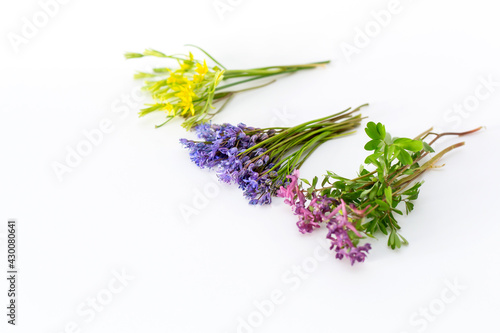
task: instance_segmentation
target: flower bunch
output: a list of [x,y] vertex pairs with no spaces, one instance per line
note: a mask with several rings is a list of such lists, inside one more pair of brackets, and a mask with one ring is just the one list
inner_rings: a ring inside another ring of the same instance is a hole
[[[141,53],[125,53],[127,59],[151,56],[176,60],[178,64],[177,68],[162,67],[153,69],[151,73],[139,72],[135,75],[135,79],[146,79],[144,83],[144,89],[148,91],[156,102],[141,110],[139,117],[155,111],[163,111],[167,113],[167,121],[155,127],[160,127],[175,117],[181,117],[185,119],[182,125],[188,130],[195,126],[207,122],[216,114],[221,111],[227,101],[236,93],[265,86],[270,83],[241,90],[228,90],[230,87],[252,81],[277,75],[296,72],[301,70],[312,69],[330,62],[326,61],[300,65],[274,66],[240,70],[229,70],[202,49],[198,48],[214,62],[216,66],[208,66],[206,60],[196,60],[191,52],[187,55],[167,55],[161,52],[149,49]],[[232,80],[230,84],[220,85],[221,81]],[[221,101],[225,101],[218,109],[214,104]],[[233,79],[244,78],[241,80],[233,81]]]
[[[287,176],[290,180],[289,184],[285,187],[281,187],[277,194],[278,197],[285,198],[285,202],[291,206],[295,215],[299,217],[297,225],[301,233],[310,233],[316,228],[320,228],[322,223],[325,224],[328,230],[327,237],[331,242],[331,249],[336,252],[336,258],[341,259],[344,257],[350,258],[352,265],[356,262],[362,262],[371,248],[370,244],[358,246],[359,240],[363,237],[358,230],[360,221],[364,216],[366,209],[362,210],[357,209],[353,204],[347,205],[343,199],[336,198],[313,191],[304,191],[299,181],[299,171],[295,170],[291,175]],[[317,182],[317,177],[313,181],[312,190]],[[308,183],[307,179],[301,181]]]
[[[418,197],[419,189],[423,182],[414,182],[418,177],[431,168],[448,152],[463,145],[463,142],[452,145],[436,154],[431,146],[440,137],[451,135],[466,135],[477,131],[481,128],[461,133],[434,133],[431,128],[413,139],[405,138],[392,138],[381,123],[368,122],[365,131],[370,138],[364,149],[372,152],[364,162],[375,170],[369,171],[362,165],[357,178],[352,179],[341,177],[328,170],[319,188],[318,177],[314,177],[312,183],[304,179],[299,184],[299,174],[296,170],[288,177],[291,181],[277,192],[278,196],[285,198],[285,203],[289,204],[299,219],[297,223],[300,232],[305,233],[311,232],[324,224],[328,230],[327,237],[332,242],[331,249],[335,250],[337,259],[348,257],[352,264],[363,261],[371,247],[370,244],[359,245],[361,239],[372,236],[379,231],[388,236],[388,244],[392,249],[400,248],[402,244],[408,244],[407,240],[399,233],[400,227],[394,214],[403,215],[398,205],[405,203],[406,215],[414,209],[414,202]],[[423,141],[431,135],[435,136],[430,142]],[[434,153],[425,163],[421,162],[425,157]]]
[[179,140],[190,152],[190,158],[200,168],[215,169],[220,180],[224,182],[237,184],[251,204],[269,204],[281,186],[287,185],[288,177],[294,170],[299,169],[309,156],[322,144],[331,139],[352,133],[353,129],[359,125],[362,118],[360,114],[355,114],[362,106],[353,110],[349,109],[330,116],[314,120],[292,127],[255,128],[240,124],[236,126],[229,124],[218,125],[212,124],[200,124],[194,128],[201,141],[183,139]]

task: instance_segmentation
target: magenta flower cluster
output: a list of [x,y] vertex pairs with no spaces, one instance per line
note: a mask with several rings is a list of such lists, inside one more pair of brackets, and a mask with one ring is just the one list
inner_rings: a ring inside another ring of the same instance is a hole
[[356,262],[363,262],[372,246],[367,243],[360,246],[356,246],[348,233],[351,232],[357,239],[362,238],[362,236],[356,228],[356,223],[360,218],[364,216],[366,209],[362,210],[357,209],[353,204],[347,206],[343,199],[339,200],[322,195],[317,195],[314,191],[308,199],[299,184],[299,171],[295,170],[291,175],[287,176],[291,182],[285,187],[281,187],[277,193],[277,196],[284,198],[285,203],[291,206],[294,213],[299,218],[297,225],[301,233],[309,233],[325,224],[328,231],[326,238],[331,241],[331,245],[330,249],[336,251],[336,258],[341,259],[345,257],[349,258],[352,266]]

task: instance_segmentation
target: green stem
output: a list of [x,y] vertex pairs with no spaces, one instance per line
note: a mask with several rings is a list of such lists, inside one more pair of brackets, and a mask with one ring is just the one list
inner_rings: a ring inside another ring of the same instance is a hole
[[319,67],[319,66],[328,64],[332,61],[328,60],[327,61],[323,61],[304,64],[296,65],[288,65],[270,66],[257,68],[238,70],[230,70],[227,72],[236,73],[245,73],[253,71],[257,71],[275,69],[286,69],[295,68],[306,69]]
[[393,186],[396,188],[398,188],[407,183],[410,182],[419,176],[434,165],[443,155],[451,151],[452,150],[462,146],[466,143],[462,142],[461,142],[456,144],[455,144],[446,148],[435,155],[428,161],[421,166],[416,169],[414,173],[403,178],[397,181]]

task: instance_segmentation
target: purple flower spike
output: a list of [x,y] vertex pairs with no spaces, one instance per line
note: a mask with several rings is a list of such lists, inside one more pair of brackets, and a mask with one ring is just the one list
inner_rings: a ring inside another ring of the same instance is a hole
[[275,167],[274,161],[269,155],[265,154],[267,148],[261,147],[253,150],[247,154],[243,154],[247,149],[276,134],[274,130],[261,130],[241,124],[235,126],[228,124],[219,125],[211,124],[203,124],[195,127],[195,131],[200,139],[205,141],[196,141],[181,139],[180,143],[189,150],[190,158],[198,167],[214,169],[222,182],[237,184],[251,205],[271,203],[271,197],[278,189],[281,184],[277,178],[278,167]]

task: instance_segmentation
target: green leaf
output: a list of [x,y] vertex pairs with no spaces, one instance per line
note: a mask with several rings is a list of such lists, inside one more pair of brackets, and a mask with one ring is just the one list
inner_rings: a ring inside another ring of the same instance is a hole
[[378,187],[376,183],[371,189],[369,196],[369,199],[372,200],[374,199],[377,193],[378,189]]
[[395,246],[398,248],[401,248],[401,243],[400,239],[396,233],[393,234],[395,234],[394,238],[395,242]]
[[387,230],[384,224],[382,223],[378,223],[378,226],[379,228],[382,232],[383,233],[386,235],[388,234]]
[[401,148],[397,146],[393,145],[390,147],[394,147],[394,158],[397,158],[402,149],[403,148]]
[[368,189],[367,189],[361,192],[359,196],[360,198],[364,198],[370,193],[371,189],[372,188]]
[[385,189],[385,186],[381,183],[379,187],[377,192],[377,196],[381,196]]
[[391,137],[390,133],[386,133],[384,140],[384,142],[388,145],[392,145],[393,143],[392,137]]
[[318,177],[316,176],[313,178],[312,187],[315,188],[318,182]]
[[378,199],[374,201],[376,202],[374,203],[378,204],[381,209],[386,211],[390,209],[390,206],[385,202],[381,200]]
[[403,244],[404,245],[408,245],[409,243],[403,236],[399,235],[399,237],[401,237]]
[[328,180],[329,179],[328,176],[325,176],[321,184],[322,187],[324,187]]
[[406,207],[406,214],[409,214],[414,208],[414,204],[408,201],[405,201]]
[[321,191],[321,195],[331,196],[330,193],[331,195],[332,191],[331,189],[326,189]]
[[380,166],[377,170],[377,176],[380,182],[383,183],[384,183],[384,171]]
[[392,230],[391,232],[388,240],[388,246],[389,246],[393,249],[395,249],[395,234]]
[[411,195],[417,193],[418,193],[419,188],[421,187],[424,182],[425,181],[421,181],[416,183],[409,189],[408,189],[401,194],[407,195]]
[[345,189],[346,185],[346,183],[342,181],[338,181],[334,183],[333,182],[333,186],[338,189],[343,190]]
[[386,156],[390,161],[390,159],[395,152],[398,147],[394,145],[386,145],[387,149]]
[[392,189],[389,185],[387,188],[385,188],[384,192],[386,200],[390,207],[391,205],[392,207]]
[[369,173],[364,167],[363,165],[360,165],[360,171],[359,176],[362,176]]
[[386,135],[386,133],[385,126],[383,124],[379,123],[377,123],[377,130],[382,140],[384,140]]
[[382,138],[381,137],[377,129],[377,125],[373,122],[369,122],[366,127],[365,130],[366,134],[372,139],[378,140]]
[[403,213],[399,210],[395,208],[392,208],[392,211],[400,215],[403,215]]
[[413,161],[409,153],[406,151],[402,149],[401,149],[397,157],[398,160],[404,165],[409,165],[413,163]]
[[310,182],[306,179],[301,178],[300,180],[310,186],[311,186]]
[[368,233],[366,234],[373,233],[376,231],[377,224],[375,220],[372,220],[362,225],[362,228]]
[[421,140],[414,140],[406,138],[399,138],[395,140],[394,139],[394,144],[404,149],[409,150],[415,152],[417,152],[423,149],[423,144]]
[[378,163],[377,159],[379,156],[379,154],[375,153],[366,157],[365,162],[366,164],[370,164],[374,165],[378,167],[379,163]]
[[426,142],[423,142],[423,146],[425,151],[431,153],[435,152],[433,148]]
[[373,139],[365,144],[364,149],[368,151],[374,150],[377,149],[377,148],[381,142],[381,140],[377,139]]

